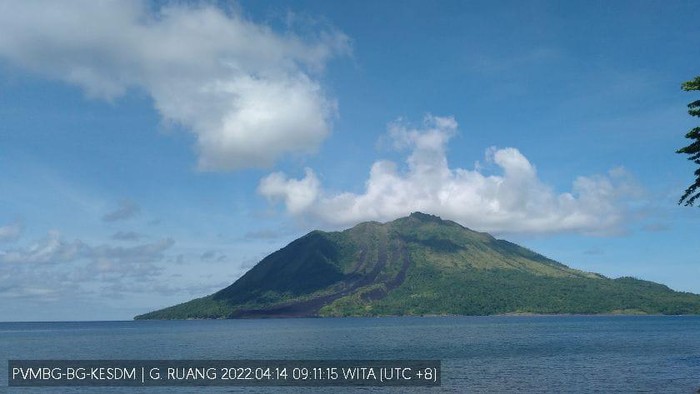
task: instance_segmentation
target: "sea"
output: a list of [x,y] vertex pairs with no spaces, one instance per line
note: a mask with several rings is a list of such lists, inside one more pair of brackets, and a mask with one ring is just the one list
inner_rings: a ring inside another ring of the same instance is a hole
[[[0,323],[0,392],[21,393],[192,393],[265,392],[284,393],[309,392],[327,393],[377,392],[456,393],[528,393],[599,392],[698,393],[700,388],[700,316],[511,316],[465,317],[429,317],[333,318],[167,321],[47,322]],[[8,360],[29,360],[414,360],[440,360],[440,386],[432,387],[61,387],[40,388],[8,387]]]

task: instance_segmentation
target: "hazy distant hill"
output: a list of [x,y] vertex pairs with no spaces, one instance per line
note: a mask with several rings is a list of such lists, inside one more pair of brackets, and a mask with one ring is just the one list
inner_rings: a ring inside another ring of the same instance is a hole
[[230,286],[214,294],[136,317],[136,319],[168,319],[325,316],[436,315],[482,315],[512,313],[576,314],[624,313],[675,314],[700,314],[700,295],[676,292],[663,285],[627,277],[615,279],[573,269],[513,243],[468,229],[454,222],[421,213],[387,223],[367,222],[341,232],[313,231],[268,256]]

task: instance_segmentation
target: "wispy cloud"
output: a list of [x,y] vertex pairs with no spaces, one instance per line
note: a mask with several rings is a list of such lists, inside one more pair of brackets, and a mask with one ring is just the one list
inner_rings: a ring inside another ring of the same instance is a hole
[[22,232],[22,225],[20,221],[16,221],[0,227],[0,242],[8,242],[18,240]]
[[6,250],[0,250],[0,263],[9,264],[29,264],[34,265],[49,264],[72,261],[84,255],[87,246],[78,240],[72,241],[67,241],[62,238],[60,233],[54,230],[49,232],[45,238],[26,247]]
[[173,246],[175,242],[171,237],[154,242],[128,247],[105,245],[90,247],[86,255],[90,260],[90,264],[89,268],[97,274],[103,275],[107,274],[114,275],[121,277],[135,277],[141,279],[157,274],[160,270],[154,263],[160,261],[164,258],[163,252]]
[[106,222],[112,222],[129,219],[135,216],[140,213],[140,206],[133,201],[128,199],[123,200],[119,201],[118,206],[113,210],[109,212],[102,217],[102,220]]
[[518,71],[529,68],[541,67],[544,65],[550,65],[563,59],[563,55],[560,50],[550,47],[534,47],[517,53],[507,52],[496,54],[474,53],[470,58],[471,69],[477,72],[490,76],[497,75],[501,77],[505,75],[512,76],[518,75]]
[[664,223],[654,222],[655,223],[650,223],[646,224],[642,227],[644,231],[651,232],[658,232],[667,231],[671,228],[668,224]]
[[500,171],[501,175],[485,175],[481,165],[473,170],[449,167],[446,156],[447,143],[457,131],[457,123],[453,118],[427,116],[422,127],[414,128],[401,121],[389,125],[389,133],[396,148],[411,149],[404,168],[399,168],[396,163],[388,161],[376,161],[371,169],[364,193],[329,193],[323,190],[321,183],[313,170],[307,169],[304,177],[300,179],[289,178],[284,173],[276,172],[262,179],[258,189],[259,193],[272,201],[282,201],[290,214],[300,217],[306,217],[337,225],[350,225],[366,220],[390,220],[417,211],[432,213],[457,221],[468,227],[490,232],[534,233],[577,232],[589,234],[608,234],[618,232],[629,215],[631,204],[627,203],[642,191],[623,168],[612,169],[605,175],[579,176],[573,182],[572,191],[559,193],[539,179],[535,166],[516,148],[489,148],[486,152],[486,164]]
[[154,242],[125,247],[106,244],[91,245],[80,240],[67,240],[57,231],[50,231],[47,236],[25,247],[0,250],[0,293],[3,297],[49,299],[61,297],[82,292],[88,292],[100,287],[125,282],[151,283],[162,271],[162,266],[157,263],[164,260],[166,251],[174,245],[174,240],[167,238]]
[[143,235],[133,231],[119,231],[115,233],[110,237],[114,240],[125,241],[138,241],[142,239]]
[[603,249],[599,248],[590,248],[583,251],[583,254],[588,255],[596,256],[597,255],[601,255],[605,254],[605,251]]
[[226,260],[227,256],[221,252],[216,250],[209,250],[207,251],[206,251],[200,255],[200,260],[203,261],[212,261],[221,262]]
[[243,238],[245,240],[267,240],[267,241],[280,239],[281,238],[290,236],[293,232],[288,229],[283,229],[278,228],[274,229],[265,229],[250,231],[245,234]]
[[165,122],[180,125],[195,135],[199,157],[199,168],[203,170],[223,170],[267,166],[286,153],[312,153],[329,133],[337,102],[326,94],[318,78],[330,58],[349,52],[349,40],[345,35],[331,28],[320,29],[317,34],[300,36],[290,31],[280,33],[265,25],[248,20],[235,9],[222,10],[209,2],[167,2],[156,10],[146,1],[108,1],[32,2],[13,0],[0,3],[0,57],[17,67],[80,86],[91,97],[114,100],[133,88],[148,92]]

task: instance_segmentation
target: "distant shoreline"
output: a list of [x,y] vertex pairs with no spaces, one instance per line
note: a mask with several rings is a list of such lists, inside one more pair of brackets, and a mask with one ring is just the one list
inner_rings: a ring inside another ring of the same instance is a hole
[[605,317],[628,316],[651,317],[663,317],[700,316],[700,314],[658,314],[636,313],[616,313],[611,313],[589,314],[579,313],[581,314],[573,313],[549,314],[541,313],[510,313],[486,315],[469,315],[447,314],[404,315],[359,316],[330,316],[326,317],[322,316],[288,317],[276,317],[272,316],[266,317],[248,317],[226,318],[199,318],[177,319],[134,319],[134,321],[166,321],[170,320],[179,321],[204,320],[272,320],[303,319],[352,319],[363,318],[370,319],[393,318],[436,318],[459,317]]
[[117,323],[143,321],[214,321],[237,320],[278,320],[301,319],[371,319],[394,318],[438,318],[461,317],[558,317],[698,317],[700,314],[681,314],[677,315],[667,314],[636,314],[614,313],[588,314],[553,314],[531,313],[507,313],[505,314],[481,315],[456,315],[450,314],[442,315],[438,314],[422,315],[394,315],[372,316],[315,317],[276,317],[254,318],[236,318],[226,319],[222,318],[210,319],[203,318],[175,319],[141,319],[119,320],[82,320],[20,321],[0,321],[0,324],[23,324],[46,323]]

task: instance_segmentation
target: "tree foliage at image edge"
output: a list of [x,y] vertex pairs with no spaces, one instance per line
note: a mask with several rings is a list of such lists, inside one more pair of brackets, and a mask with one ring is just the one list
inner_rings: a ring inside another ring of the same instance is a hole
[[[679,200],[679,204],[683,203],[687,206],[692,206],[696,199],[700,198],[700,169],[700,126],[691,129],[685,137],[694,141],[676,152],[691,155],[687,159],[694,162],[699,166],[694,173],[696,177],[695,182],[686,189],[683,195]],[[683,91],[700,91],[700,76],[696,76],[694,80],[688,81],[682,84]],[[691,116],[700,117],[700,100],[696,100],[688,104],[688,112]]]

